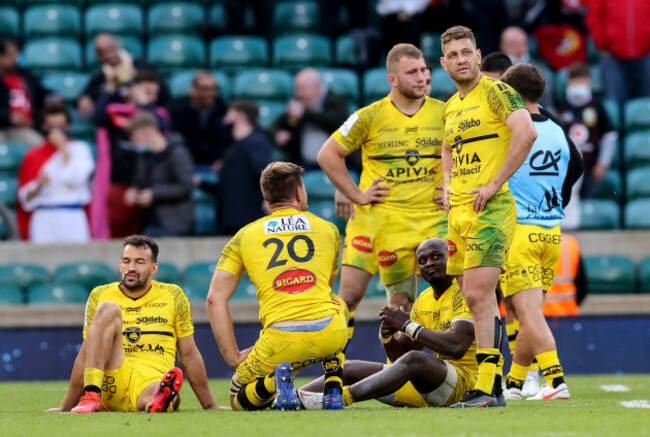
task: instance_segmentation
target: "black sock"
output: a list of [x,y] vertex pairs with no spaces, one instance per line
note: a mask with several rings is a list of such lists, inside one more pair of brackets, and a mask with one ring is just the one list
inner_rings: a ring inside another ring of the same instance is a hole
[[84,387],[84,392],[92,392],[96,393],[101,394],[101,389],[98,387],[94,385],[89,385]]

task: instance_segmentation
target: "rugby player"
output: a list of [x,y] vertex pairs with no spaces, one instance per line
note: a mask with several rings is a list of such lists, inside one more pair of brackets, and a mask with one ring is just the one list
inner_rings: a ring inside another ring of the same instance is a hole
[[492,52],[482,59],[480,67],[482,74],[496,79],[500,79],[503,74],[507,69],[513,65],[512,62],[508,56],[500,52]]
[[[475,383],[477,370],[473,321],[454,277],[446,274],[447,250],[447,241],[435,238],[424,241],[416,250],[417,261],[422,276],[431,286],[418,297],[410,314],[392,307],[384,307],[380,314],[382,322],[380,337],[389,358],[394,362],[390,365],[359,361],[348,362],[343,373],[343,381],[347,386],[343,388],[343,400],[345,405],[370,399],[376,399],[394,406],[424,407],[429,406],[446,406],[460,400]],[[322,409],[322,395],[315,392],[322,388],[322,377],[299,389],[299,396],[307,409]],[[420,350],[425,347],[433,351],[434,355]]]
[[193,390],[205,410],[217,408],[209,387],[203,359],[194,341],[194,332],[189,303],[182,289],[176,285],[154,281],[153,277],[158,270],[157,257],[160,249],[154,240],[146,236],[132,235],[124,240],[119,269],[122,277],[121,281],[97,287],[91,292],[86,307],[83,334],[84,340],[74,363],[68,389],[60,406],[47,411],[70,411],[74,413],[98,412],[102,408],[111,411],[134,411],[161,412],[179,409],[180,398],[178,394],[183,382],[183,372],[174,366],[177,348],[180,363]]
[[[307,195],[302,177],[303,168],[287,162],[276,162],[268,165],[262,173],[260,183],[263,195],[273,213],[242,228],[229,242],[223,250],[212,279],[207,300],[208,314],[214,335],[226,363],[235,370],[230,389],[230,401],[234,410],[258,410],[270,407],[275,397],[277,408],[282,410],[299,409],[300,404],[293,386],[294,373],[311,364],[323,363],[326,378],[324,390],[326,407],[330,409],[343,409],[341,401],[341,375],[344,363],[343,350],[347,342],[347,323],[345,303],[330,296],[338,271],[340,236],[336,226],[308,212]],[[263,329],[258,340],[253,347],[240,351],[235,338],[228,304],[245,269],[256,286],[260,307],[259,314]]]
[[[318,163],[342,195],[358,205],[368,205],[368,236],[378,263],[381,281],[386,287],[389,305],[410,308],[416,297],[417,289],[415,250],[420,242],[429,237],[443,237],[446,233],[446,215],[442,207],[434,202],[436,187],[442,185],[441,154],[443,129],[442,116],[443,103],[426,96],[428,72],[422,53],[417,47],[409,44],[397,44],[388,54],[386,63],[391,90],[388,96],[355,112],[324,144],[319,154]],[[359,187],[352,181],[345,165],[345,157],[350,153],[361,147],[363,170]]]
[[518,94],[508,85],[482,74],[479,70],[481,55],[471,30],[462,26],[454,26],[441,35],[442,53],[441,64],[455,82],[458,92],[447,101],[444,112],[445,138],[442,154],[444,177],[444,204],[449,213],[448,239],[449,249],[448,274],[457,276],[462,292],[474,318],[479,372],[476,385],[463,400],[451,407],[493,407],[498,405],[492,389],[500,390],[501,382],[494,376],[500,374],[500,364],[503,360],[500,353],[501,327],[495,292],[501,271],[505,266],[516,223],[515,201],[508,189],[507,181],[524,161],[536,136],[535,130],[529,113]]

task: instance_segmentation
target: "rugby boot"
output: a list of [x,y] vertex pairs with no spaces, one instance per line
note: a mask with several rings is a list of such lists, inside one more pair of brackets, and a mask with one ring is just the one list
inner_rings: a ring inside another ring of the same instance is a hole
[[169,370],[163,377],[159,387],[151,399],[146,406],[145,411],[151,413],[173,411],[172,402],[174,398],[178,395],[183,383],[183,375],[182,370],[176,367]]
[[87,391],[84,395],[80,397],[80,401],[78,405],[71,409],[71,413],[88,413],[99,412],[100,408],[103,404],[100,399],[100,394],[95,392]]
[[276,409],[281,411],[292,410],[297,410],[301,409],[301,405],[293,383],[294,377],[293,368],[290,364],[285,362],[278,365],[275,370],[276,403]]
[[464,398],[460,401],[456,403],[451,405],[450,408],[469,408],[492,407],[497,407],[497,402],[496,398],[481,391],[476,389],[473,389],[465,394]]
[[565,400],[570,399],[570,394],[566,383],[560,383],[557,388],[553,388],[547,384],[544,384],[538,393],[534,396],[527,398],[527,400],[549,400],[560,399]]
[[335,388],[331,388],[324,396],[323,408],[327,410],[340,410],[344,409],[342,398],[341,391]]

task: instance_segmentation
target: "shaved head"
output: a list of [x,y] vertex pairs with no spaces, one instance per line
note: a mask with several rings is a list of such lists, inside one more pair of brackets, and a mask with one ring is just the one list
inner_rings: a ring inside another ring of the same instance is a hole
[[520,58],[528,53],[528,35],[521,27],[512,26],[505,29],[501,34],[500,47],[500,51],[507,55],[511,55]]
[[297,100],[307,107],[311,107],[315,105],[321,96],[322,88],[321,76],[319,71],[314,68],[306,68],[296,73],[294,80],[294,94]]
[[424,241],[420,244],[416,250],[416,257],[423,251],[432,249],[446,252],[448,243],[447,241],[439,238],[431,238]]

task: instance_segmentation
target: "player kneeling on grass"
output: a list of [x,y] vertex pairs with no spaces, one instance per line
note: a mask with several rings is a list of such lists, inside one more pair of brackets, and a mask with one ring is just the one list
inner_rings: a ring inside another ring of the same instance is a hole
[[[410,314],[392,307],[384,307],[380,312],[381,326],[380,337],[388,357],[394,364],[353,361],[347,363],[343,373],[343,402],[346,406],[356,402],[374,399],[396,406],[424,407],[429,406],[447,406],[459,401],[475,384],[478,368],[476,360],[473,319],[454,277],[446,274],[447,254],[447,240],[432,238],[421,243],[416,252],[416,259],[422,276],[431,286],[418,297]],[[307,409],[321,409],[323,404],[321,394],[315,392],[322,387],[322,377],[306,385],[298,391],[301,401]],[[420,351],[425,347],[433,351],[434,355]]]
[[158,269],[157,258],[159,250],[157,243],[147,236],[133,235],[125,239],[119,265],[122,281],[97,287],[91,292],[86,307],[83,335],[84,341],[75,360],[68,390],[60,406],[46,411],[55,412],[89,413],[100,411],[101,407],[110,411],[134,411],[161,412],[177,410],[180,403],[179,391],[183,382],[183,372],[174,366],[177,347],[181,364],[195,393],[204,409],[217,408],[210,390],[202,357],[195,343],[189,303],[182,289],[176,285],[151,280]]
[[[300,404],[293,385],[294,372],[312,364],[322,363],[325,370],[325,404],[328,409],[341,409],[341,377],[344,361],[343,350],[347,341],[347,309],[342,301],[331,297],[331,288],[337,276],[340,245],[340,235],[335,225],[307,212],[307,195],[301,175],[304,169],[294,164],[283,162],[276,162],[268,165],[262,173],[260,182],[263,195],[272,210],[271,214],[242,228],[224,248],[212,279],[207,301],[208,312],[213,332],[226,363],[236,370],[230,389],[231,406],[237,410],[258,410],[270,407],[275,397],[277,409],[284,410],[300,409]],[[228,302],[235,292],[244,270],[248,271],[251,280],[255,285],[260,306],[259,315],[263,327],[258,340],[253,347],[240,352],[235,339]]]

